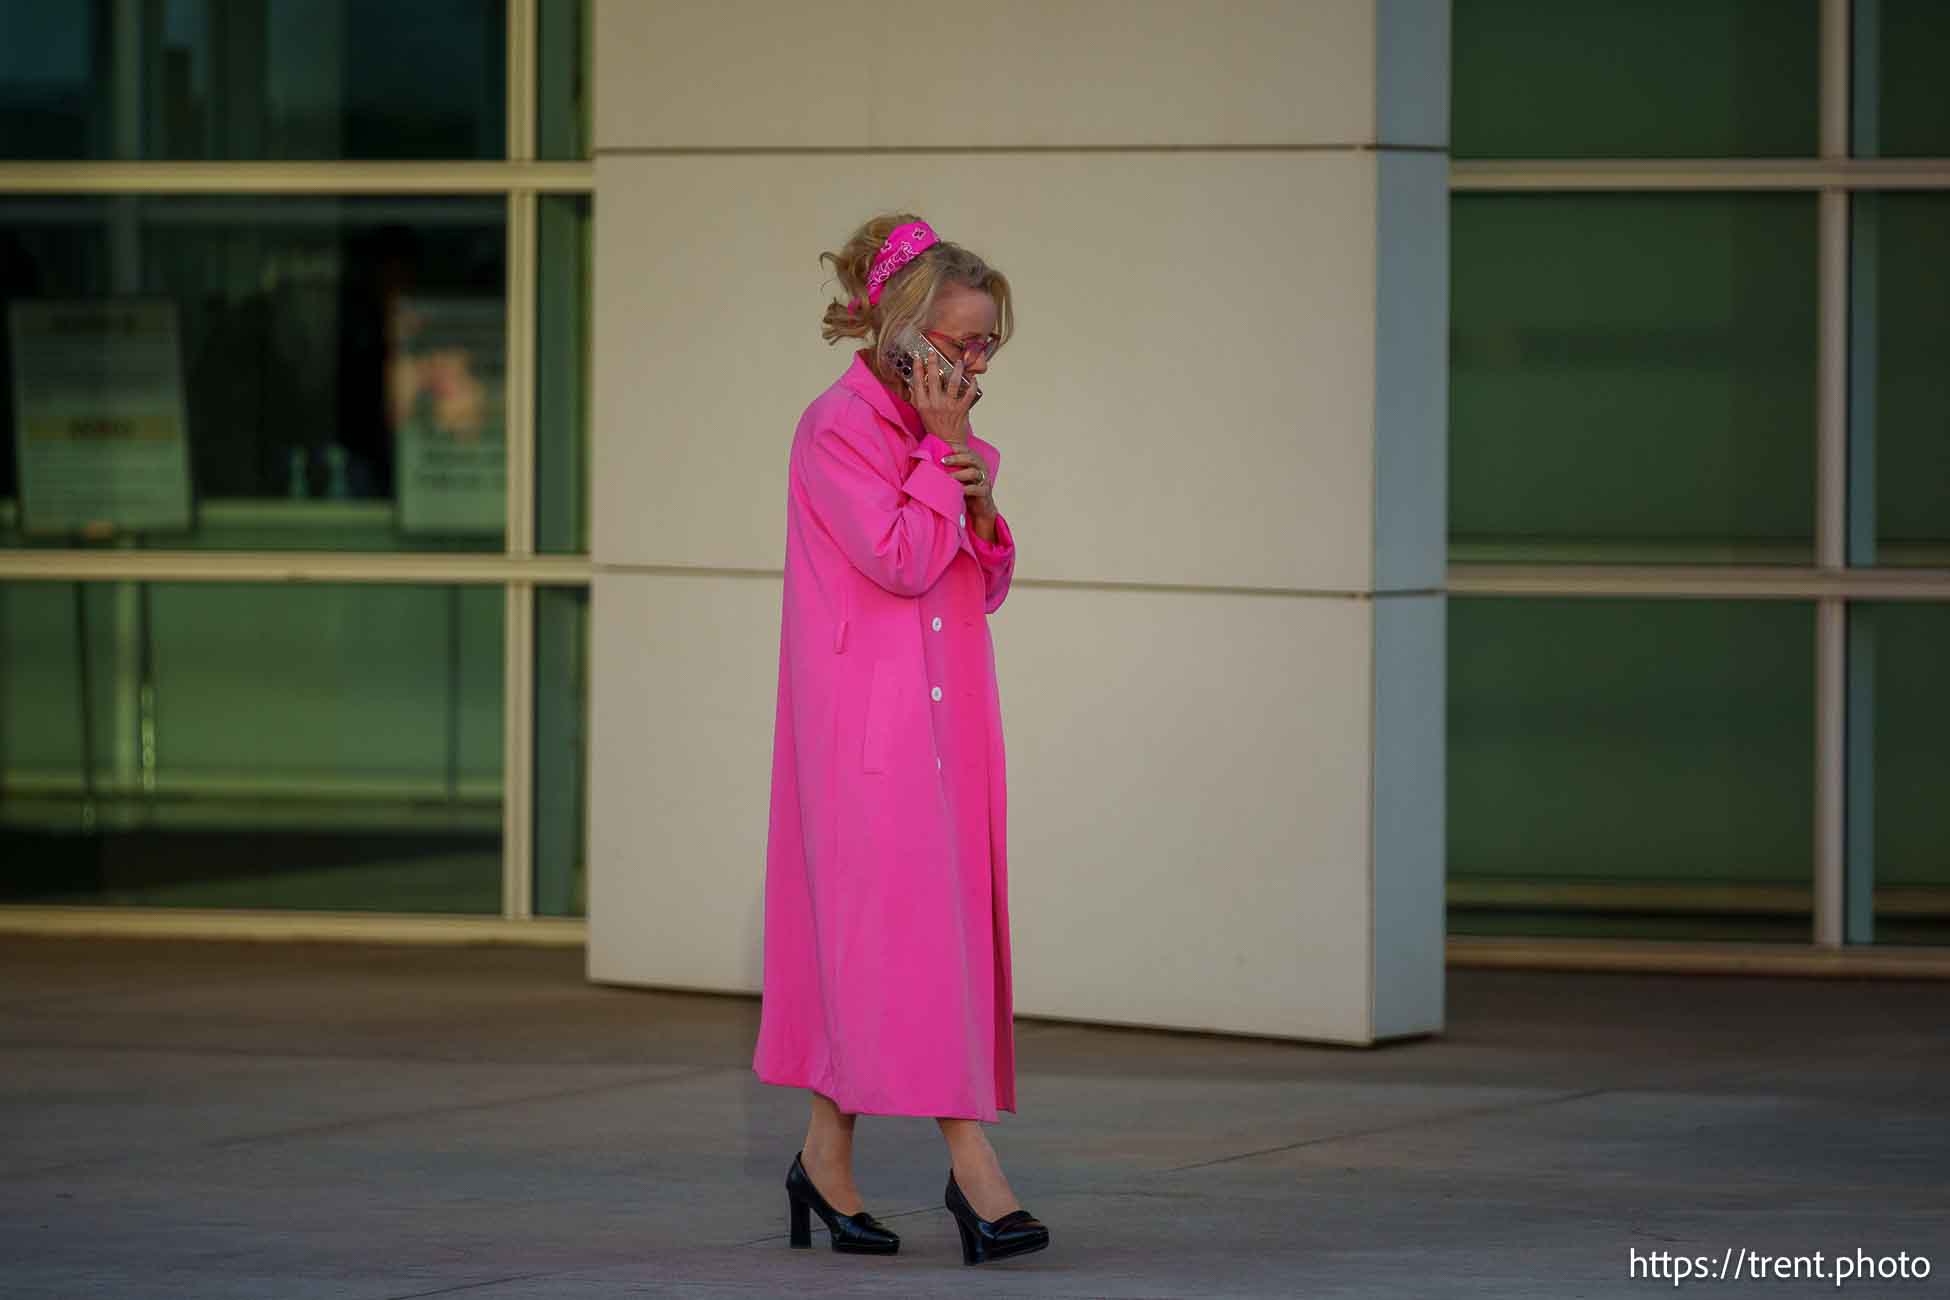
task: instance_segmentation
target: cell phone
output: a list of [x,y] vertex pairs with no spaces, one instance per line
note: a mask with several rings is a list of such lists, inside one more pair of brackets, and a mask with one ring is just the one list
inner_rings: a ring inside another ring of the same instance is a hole
[[[922,334],[910,327],[887,345],[885,354],[890,364],[911,384],[914,365],[931,359],[941,379],[946,382],[952,375],[955,365]],[[981,400],[983,392],[973,376],[964,373],[962,380],[963,388],[956,392],[957,399],[971,387],[975,390],[971,406]]]

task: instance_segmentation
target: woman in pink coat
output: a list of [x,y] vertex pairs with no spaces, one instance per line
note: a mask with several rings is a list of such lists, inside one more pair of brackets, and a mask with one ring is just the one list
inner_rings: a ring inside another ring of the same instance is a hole
[[957,1222],[968,1264],[1043,1248],[1048,1230],[1018,1204],[981,1126],[1015,1107],[1003,738],[988,617],[1004,603],[1014,566],[1014,540],[993,499],[999,454],[969,426],[981,374],[1014,325],[1005,277],[909,213],[869,220],[841,250],[827,254],[850,301],[828,306],[823,337],[865,339],[843,374],[805,409],[790,445],[779,673],[764,904],[763,1004],[752,1067],[762,1082],[810,1090],[810,1128],[786,1178],[792,1246],[810,1246],[810,1212],[825,1220],[835,1250],[892,1254],[899,1240],[864,1209],[851,1169],[856,1114],[935,1116],[951,1162],[944,1200]]

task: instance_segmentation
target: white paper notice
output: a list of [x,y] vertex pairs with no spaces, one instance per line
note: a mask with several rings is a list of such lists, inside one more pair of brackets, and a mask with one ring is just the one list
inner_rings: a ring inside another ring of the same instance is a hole
[[190,462],[176,303],[167,299],[20,300],[9,304],[21,527],[24,533],[105,537],[120,532],[188,530],[191,526]]

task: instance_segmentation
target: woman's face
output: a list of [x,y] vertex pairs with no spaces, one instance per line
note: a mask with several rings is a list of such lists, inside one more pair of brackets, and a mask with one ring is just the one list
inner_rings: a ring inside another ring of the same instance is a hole
[[[962,360],[962,342],[995,333],[998,321],[998,310],[994,299],[985,291],[954,283],[941,285],[937,292],[933,314],[925,332],[951,363]],[[978,376],[986,370],[989,358],[986,354],[965,361],[964,372]]]

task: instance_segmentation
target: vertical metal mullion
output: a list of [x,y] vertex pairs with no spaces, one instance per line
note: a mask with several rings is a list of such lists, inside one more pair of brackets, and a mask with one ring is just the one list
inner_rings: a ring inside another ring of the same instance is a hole
[[1846,719],[1846,605],[1838,598],[1823,598],[1817,602],[1816,637],[1815,815],[1814,904],[1814,944],[1823,947],[1838,947],[1843,943],[1845,838],[1844,812]]
[[536,0],[507,0],[507,91],[506,98],[507,155],[510,161],[532,161],[536,151],[537,57],[538,28]]
[[[1819,289],[1817,331],[1816,565],[1823,570],[1839,570],[1846,566],[1848,291],[1848,192],[1840,186],[1828,186],[1818,194]],[[1822,597],[1816,606],[1813,892],[1813,940],[1818,947],[1839,947],[1844,941],[1846,852],[1847,606],[1842,598]],[[1846,159],[1848,144],[1849,77],[1848,44],[1849,0],[1820,0],[1820,153],[1824,160]]]
[[1845,786],[1843,944],[1867,944],[1875,942],[1875,787],[1874,756],[1876,713],[1876,609],[1873,603],[1857,602],[1849,607],[1846,619],[1844,780]]
[[[506,230],[506,327],[504,381],[504,421],[507,461],[506,552],[513,559],[534,555],[534,338],[537,192],[531,187],[515,186],[508,191]],[[504,585],[503,812],[503,916],[514,921],[533,916],[534,583],[518,578]],[[506,148],[509,161],[524,162],[534,159],[537,31],[534,0],[507,0]]]
[[[1878,414],[1876,395],[1880,266],[1879,231],[1880,196],[1865,189],[1848,195],[1848,374],[1845,562],[1851,569],[1877,566],[1878,515],[1876,481]],[[1875,943],[1876,697],[1876,605],[1863,599],[1849,603],[1846,617],[1843,903],[1842,944]],[[1875,31],[1879,18],[1873,5],[1864,0],[1856,5],[1851,33],[1851,146],[1857,155],[1875,147]]]
[[503,823],[503,918],[524,921],[533,917],[533,685],[534,582],[516,579],[505,584]]
[[1821,0],[1820,20],[1819,146],[1821,158],[1825,160],[1846,159],[1849,155],[1849,131],[1851,106],[1850,29],[1851,0]]

